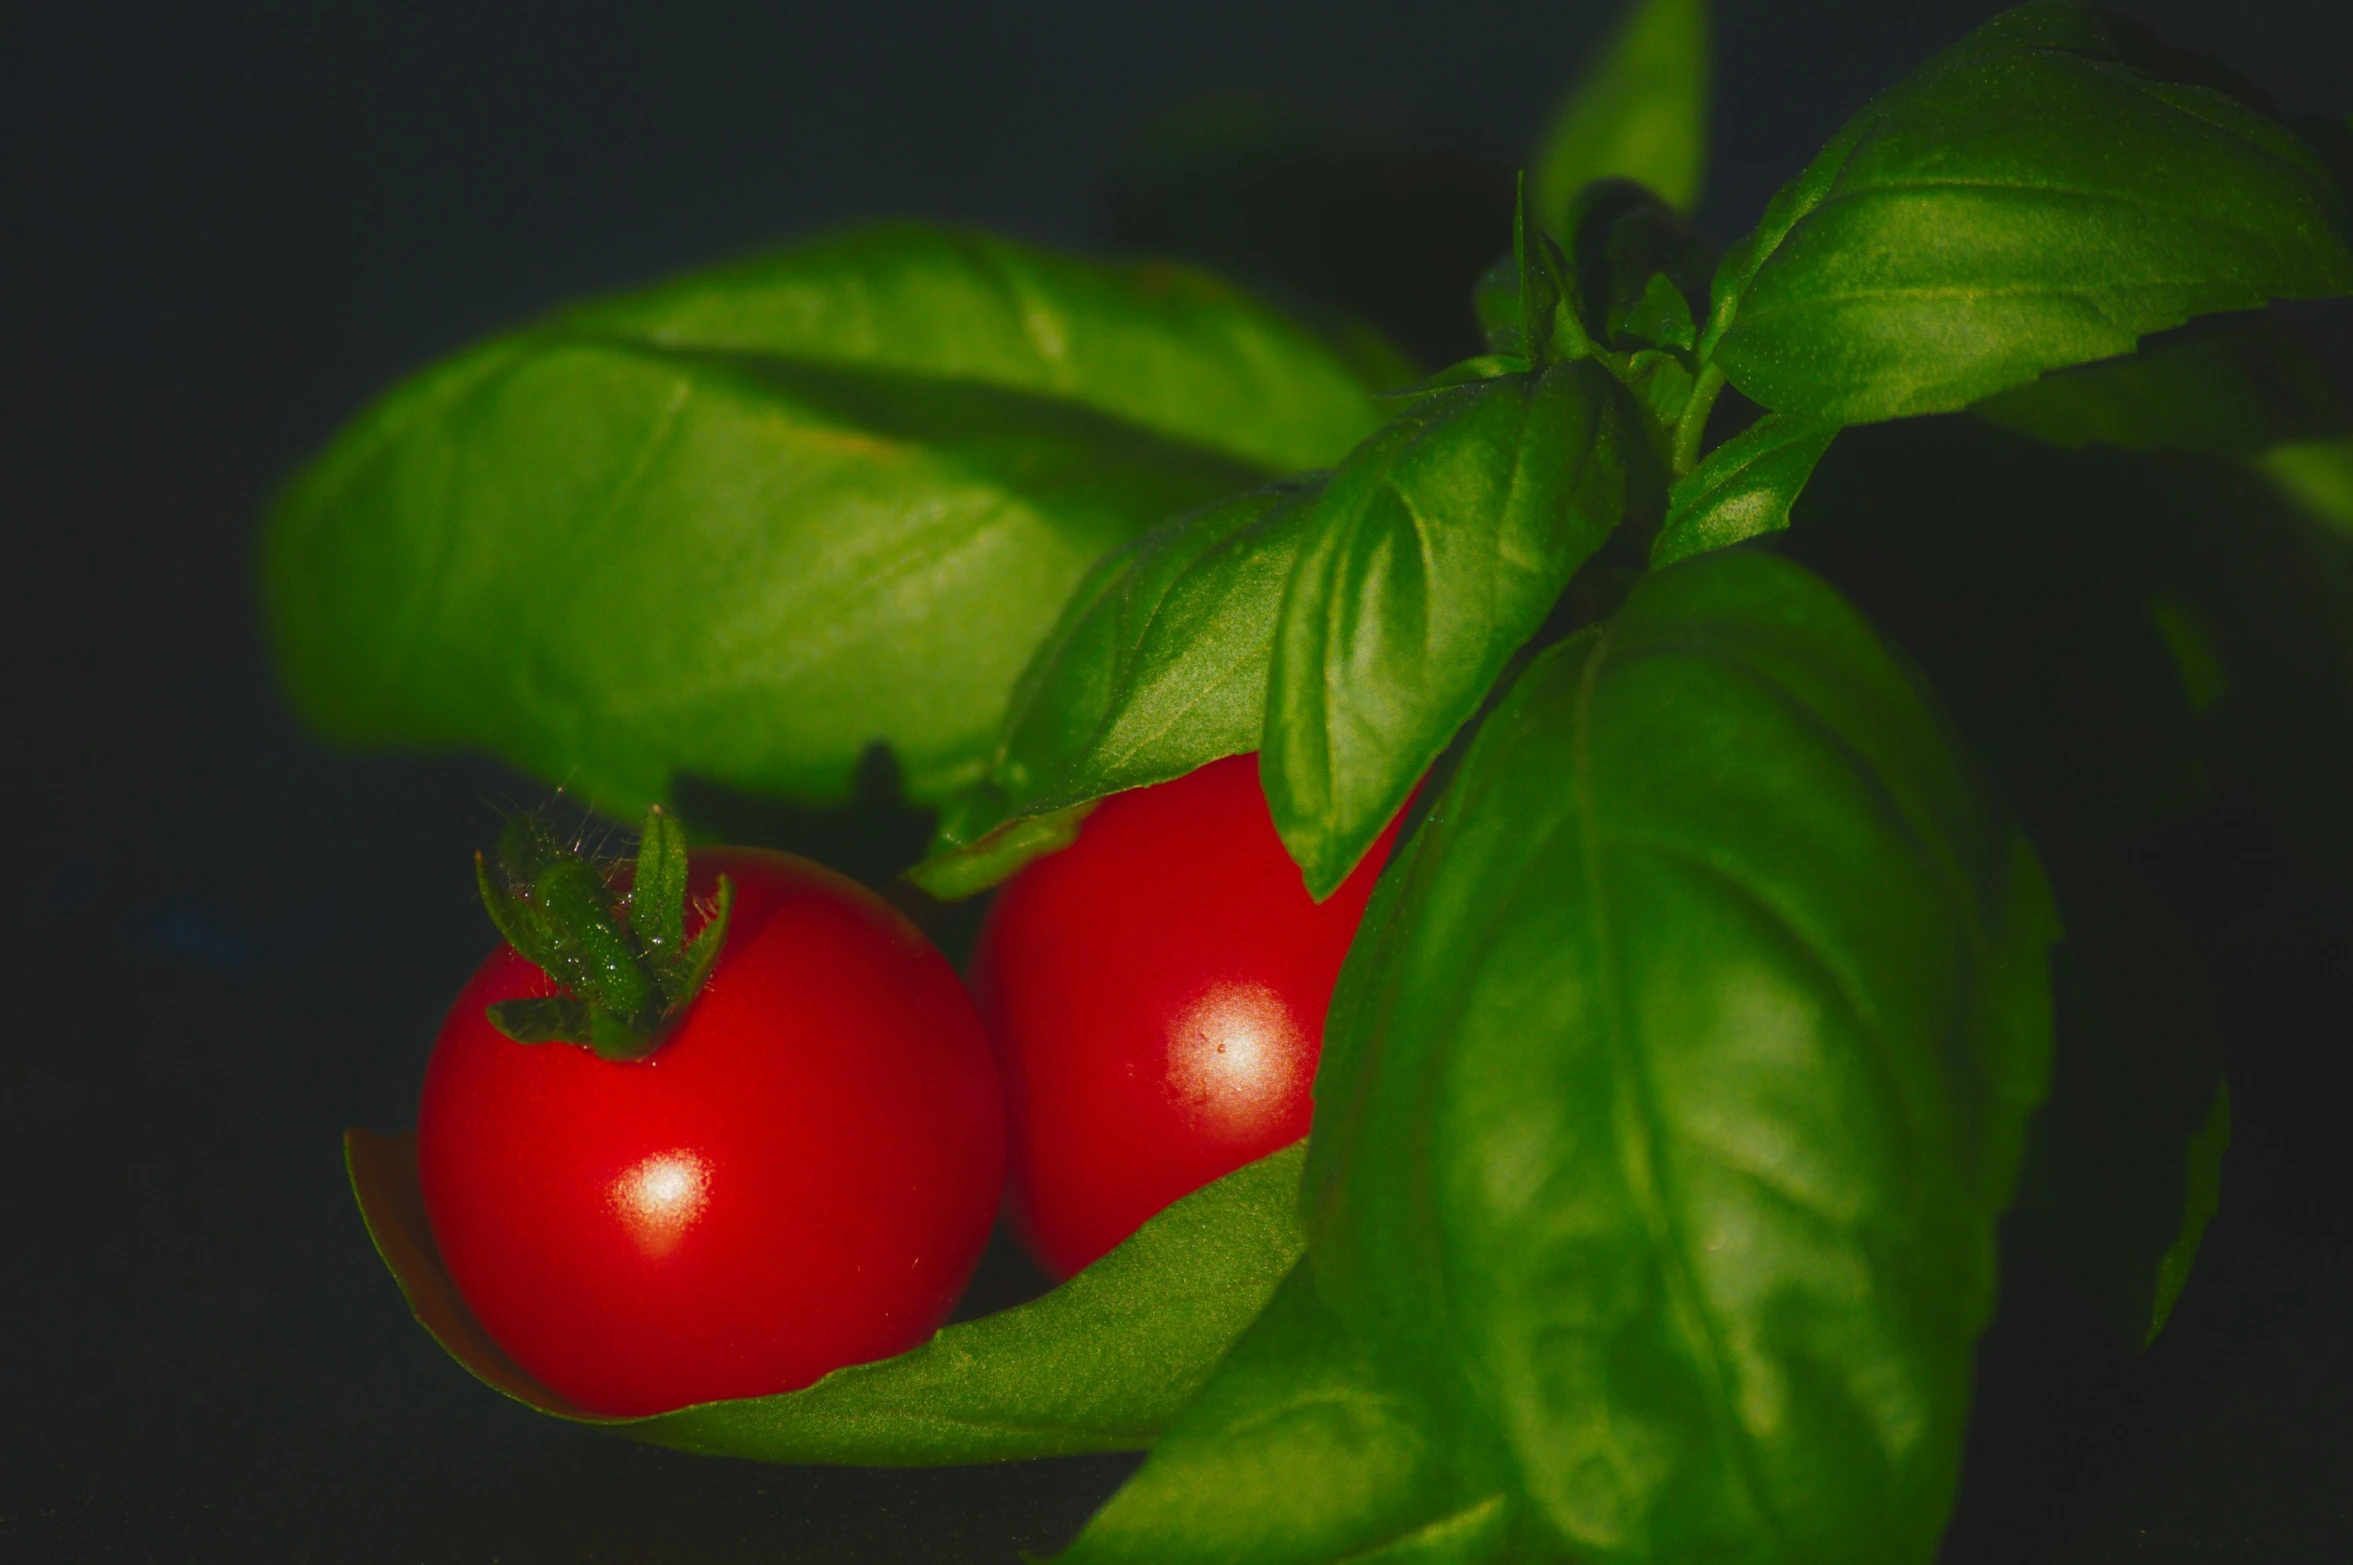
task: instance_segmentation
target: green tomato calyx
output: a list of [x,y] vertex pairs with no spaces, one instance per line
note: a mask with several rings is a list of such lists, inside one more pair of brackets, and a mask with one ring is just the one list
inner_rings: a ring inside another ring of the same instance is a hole
[[501,1033],[519,1043],[564,1042],[585,1045],[608,1060],[640,1060],[657,1047],[700,991],[724,940],[734,892],[723,875],[691,941],[686,935],[688,863],[684,834],[678,823],[657,805],[648,810],[633,867],[593,860],[528,814],[514,816],[501,832],[493,859],[476,853],[477,882],[485,908],[506,942],[566,991],[555,996],[506,1000],[488,1006],[487,1017]]

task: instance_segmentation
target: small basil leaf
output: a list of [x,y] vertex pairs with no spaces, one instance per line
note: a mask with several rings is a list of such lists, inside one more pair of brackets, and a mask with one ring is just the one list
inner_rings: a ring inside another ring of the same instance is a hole
[[1644,284],[1642,293],[1630,302],[1612,309],[1608,327],[1613,343],[1627,340],[1667,347],[1692,349],[1695,340],[1693,315],[1687,298],[1665,272],[1653,272]]
[[2353,439],[2344,439],[2286,442],[2259,455],[2256,466],[2302,513],[2338,533],[2353,538]]
[[1606,369],[1585,361],[1556,365],[1541,376],[1503,376],[1422,400],[1352,454],[1333,474],[1315,505],[1309,536],[1288,584],[1274,646],[1261,768],[1276,823],[1315,896],[1328,895],[1354,867],[1455,732],[1476,710],[1508,656],[1535,632],[1575,571],[1628,515],[1647,525],[1663,489],[1642,414]]
[[2020,1200],[2021,1216],[2037,1245],[2133,1346],[2154,1341],[2178,1297],[2219,1196],[2220,1162],[2230,1131],[2219,1011],[2197,943],[2158,888],[2116,861],[2089,871],[2079,862],[2064,877],[2063,902],[2070,934],[2059,961],[2058,1049],[2051,1096],[2036,1119]]
[[1667,514],[1650,553],[1653,568],[1787,527],[1794,502],[1836,434],[1839,426],[1769,413],[1715,451],[1671,488]]
[[1416,1388],[1458,1430],[1495,1430],[1555,1553],[1600,1565],[1756,1558],[1903,1565],[1932,1558],[1954,1493],[1977,1337],[1993,1305],[1994,1232],[2050,1062],[2048,948],[2058,929],[2032,850],[1989,802],[1921,688],[1857,613],[1815,578],[1771,554],[1714,553],[1644,578],[1613,623],[1541,652],[1487,719],[1432,814],[1393,862],[1345,969],[1328,1023],[1310,1155],[1310,1245],[1323,1295],[1382,1373]]
[[2353,287],[2345,196],[2320,155],[2284,125],[2219,88],[2184,79],[2183,58],[2155,48],[2139,29],[2071,4],[2026,5],[1996,18],[1871,102],[1771,204],[1759,229],[1725,256],[1716,281],[1712,321],[1701,345],[1742,392],[1771,409],[1849,424],[1961,408],[2059,367],[2130,353],[2138,338],[2206,313],[2254,308],[2271,299],[2337,295]]
[[1519,303],[1518,339],[1532,371],[1540,371],[1557,359],[1586,357],[1594,346],[1577,322],[1581,311],[1568,278],[1566,260],[1558,246],[1531,219],[1526,183],[1523,176],[1515,208],[1512,258]]
[[1309,1262],[1302,1261],[1220,1365],[1200,1395],[1157,1443],[1143,1468],[1098,1512],[1059,1565],[1203,1565],[1244,1559],[1255,1565],[1481,1562],[1505,1559],[1516,1508],[1503,1493],[1488,1491],[1465,1503],[1452,1468],[1458,1442],[1434,1437],[1414,1408],[1386,1386],[1317,1295]]
[[1665,432],[1673,428],[1693,396],[1696,380],[1687,365],[1688,355],[1675,350],[1643,348],[1627,354],[1610,354],[1601,361],[1620,379],[1661,434],[1658,444],[1666,445]]
[[[943,818],[932,856],[909,877],[936,896],[966,895],[1010,873],[1029,857],[1067,844],[1069,834],[1050,823],[1112,792],[1168,780],[1216,759],[1257,749],[1264,720],[1267,675],[1280,603],[1322,482],[1307,479],[1258,490],[1176,519],[1101,561],[1076,592],[1015,691],[986,789]],[[1016,831],[1012,823],[1040,818],[1050,824]]]
[[1092,1267],[1030,1304],[945,1328],[926,1345],[893,1359],[844,1368],[795,1393],[697,1405],[639,1420],[586,1416],[537,1384],[494,1343],[466,1307],[440,1262],[418,1188],[413,1134],[385,1138],[354,1129],[345,1138],[347,1168],[368,1230],[422,1325],[461,1365],[494,1388],[545,1413],[677,1449],[775,1462],[929,1466],[1144,1448],[1190,1402],[1233,1341],[1257,1317],[1302,1252],[1295,1207],[1302,1148],[1279,1151],[1177,1201]]
[[905,872],[903,878],[934,898],[947,903],[971,897],[1008,879],[1032,860],[1062,850],[1076,841],[1080,825],[1093,808],[1093,802],[1037,815],[1007,815],[1002,795],[986,783],[949,804],[940,817],[940,828],[928,857]]
[[1491,358],[1521,360],[1524,369],[1527,352],[1520,284],[1519,265],[1516,254],[1507,254],[1495,262],[1480,278],[1473,290],[1473,307]]
[[[1528,319],[1549,320],[1539,358],[1581,358],[1609,349],[1615,355],[1633,355],[1649,349],[1667,349],[1688,368],[1697,321],[1718,256],[1712,243],[1644,187],[1622,179],[1604,179],[1580,189],[1565,209],[1567,252],[1560,252],[1549,242],[1534,248],[1523,238],[1483,276],[1474,291],[1474,309],[1493,355],[1528,357]],[[1537,299],[1524,298],[1520,273],[1523,254],[1536,254],[1544,264]],[[1517,234],[1533,231],[1523,215]],[[1623,364],[1612,360],[1622,379],[1629,379]]]
[[1335,459],[1381,423],[1374,390],[1315,336],[1210,280],[1180,268],[1086,264],[971,235],[893,224],[830,237],[755,262],[570,312],[425,371],[364,414],[281,497],[265,539],[266,594],[280,667],[301,710],[327,735],[353,744],[480,745],[617,813],[636,815],[684,773],[739,792],[822,802],[847,796],[861,756],[877,741],[892,747],[912,797],[935,804],[980,774],[1013,681],[1089,563],[1167,517],[1289,470]]
[[1705,164],[1712,89],[1712,27],[1708,0],[1634,0],[1617,30],[1553,109],[1539,143],[1533,183],[1537,214],[1551,225],[1560,225],[1576,192],[1595,180],[1614,177],[1633,179],[1656,191],[1678,210],[1690,212],[1697,203]]
[[[1523,355],[1490,353],[1463,359],[1413,384],[1385,395],[1391,400],[1419,399],[1432,393],[1508,374],[1524,374],[1530,371],[1530,363]],[[1519,340],[1519,329],[1516,325],[1510,329],[1512,340]]]
[[2252,456],[2280,443],[2330,432],[2343,423],[2344,411],[2323,369],[2297,339],[2260,314],[2204,322],[2145,342],[2130,356],[2062,370],[1975,404],[1972,411],[1998,425],[2068,449],[2100,443],[2135,450],[2178,450],[2237,457]]
[[1570,202],[1568,234],[1578,297],[1587,331],[1608,348],[1625,353],[1649,346],[1679,350],[1687,357],[1694,346],[1694,322],[1705,307],[1711,274],[1719,259],[1716,246],[1645,187],[1614,178],[1587,186]]

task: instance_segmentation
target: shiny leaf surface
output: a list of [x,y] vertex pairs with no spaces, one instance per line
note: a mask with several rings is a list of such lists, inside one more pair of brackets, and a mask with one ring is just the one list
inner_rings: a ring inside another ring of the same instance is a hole
[[1508,1558],[1515,1506],[1506,1495],[1490,1490],[1464,1502],[1450,1441],[1433,1437],[1416,1409],[1387,1386],[1316,1293],[1310,1263],[1302,1262],[1139,1471],[1094,1518],[1072,1549],[1058,1558],[1066,1565],[1200,1565],[1243,1559],[1258,1565],[1319,1565],[1339,1561],[1465,1565]]
[[1674,482],[1666,516],[1649,557],[1655,569],[1695,555],[1788,527],[1792,506],[1837,432],[1837,426],[1770,413],[1713,452],[1693,472]]
[[266,595],[280,668],[297,703],[320,731],[344,743],[479,746],[624,816],[668,795],[681,773],[740,792],[828,802],[847,795],[860,753],[877,740],[892,746],[911,796],[935,802],[979,776],[1014,679],[1093,559],[1173,515],[1290,469],[1336,460],[1382,417],[1351,363],[1300,326],[1199,274],[1167,266],[1084,263],[978,236],[897,223],[835,235],[742,265],[568,312],[424,371],[363,414],[290,487],[273,513],[265,553]]
[[2254,308],[2270,299],[2330,296],[2353,288],[2345,195],[2321,156],[2286,125],[2198,78],[2208,73],[2133,25],[2075,5],[2038,4],[2002,14],[1871,102],[1773,202],[1757,231],[1727,254],[1717,279],[1706,350],[1743,392],[1770,409],[1848,424],[1960,408],[2059,367],[2130,353],[2139,338],[2206,313]]
[[1643,415],[1607,370],[1590,359],[1555,365],[1541,375],[1507,375],[1432,395],[1418,402],[1336,469],[1316,503],[1308,537],[1284,598],[1270,674],[1261,767],[1278,828],[1318,897],[1345,878],[1458,728],[1476,711],[1507,658],[1535,632],[1575,571],[1624,519],[1654,517],[1662,486]]
[[1458,1440],[1491,1429],[1559,1551],[1598,1565],[1711,1558],[1883,1564],[1931,1559],[1954,1492],[1976,1338],[1993,1306],[1994,1221],[2009,1198],[2028,1114],[2045,1089],[2051,1026],[2046,952],[2057,924],[2031,851],[1981,795],[1948,730],[1867,623],[1815,577],[1768,554],[1735,550],[1647,577],[1612,623],[1541,653],[1485,723],[1432,817],[1393,865],[1344,976],[1329,1024],[1308,1179],[1311,1248],[1327,1299],[1380,1367],[1449,1412]]
[[987,783],[946,813],[933,856],[910,877],[938,895],[965,895],[1009,874],[1032,853],[1065,845],[1068,835],[1036,824],[1117,791],[1172,779],[1212,760],[1258,748],[1264,719],[1267,675],[1282,598],[1321,487],[1311,480],[1255,491],[1175,520],[1105,558],[1079,587],[1014,693]]

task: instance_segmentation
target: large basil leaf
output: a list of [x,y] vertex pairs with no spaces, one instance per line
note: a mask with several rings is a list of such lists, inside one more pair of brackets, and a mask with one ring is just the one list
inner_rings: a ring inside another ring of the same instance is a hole
[[2047,952],[2057,925],[2033,852],[1986,799],[1919,687],[1854,610],[1798,566],[1747,549],[1706,555],[1645,578],[1614,622],[1541,653],[1485,722],[1443,798],[1392,867],[1344,973],[1327,1030],[1308,1176],[1310,1243],[1324,1295],[1385,1374],[1406,1378],[1465,1429],[1493,1429],[1560,1550],[1597,1565],[1713,1559],[1899,1564],[1931,1558],[1954,1492],[1976,1340],[1993,1304],[1994,1233],[2048,1069],[2051,1023]]
[[1708,0],[1634,0],[1621,24],[1554,109],[1538,144],[1531,195],[1545,226],[1565,236],[1564,219],[1576,194],[1591,181],[1613,177],[1635,180],[1684,213],[1696,206],[1705,166],[1713,81],[1712,27]]
[[1515,1520],[1515,1504],[1501,1491],[1467,1493],[1455,1470],[1458,1442],[1433,1435],[1414,1406],[1387,1387],[1316,1293],[1310,1262],[1303,1260],[1137,1473],[1091,1521],[1061,1565],[1205,1565],[1244,1559],[1255,1565],[1466,1565],[1505,1558]]
[[1277,826],[1316,896],[1328,895],[1354,867],[1461,724],[1475,712],[1507,658],[1537,629],[1575,571],[1629,514],[1644,522],[1655,516],[1663,485],[1643,414],[1608,370],[1589,359],[1475,382],[1425,396],[1335,470],[1315,505],[1307,541],[1291,576],[1275,638],[1260,766]]
[[1257,749],[1263,727],[1268,669],[1282,596],[1312,515],[1321,482],[1305,480],[1254,491],[1172,521],[1101,561],[1071,599],[1015,691],[987,781],[944,812],[932,855],[909,876],[939,897],[962,896],[1004,877],[1036,853],[1066,844],[1072,812],[1110,793],[1174,778],[1212,760]]
[[1029,1304],[945,1328],[924,1346],[892,1359],[838,1370],[803,1391],[700,1405],[648,1418],[613,1420],[585,1416],[531,1380],[482,1331],[440,1264],[418,1189],[413,1136],[381,1137],[355,1130],[346,1136],[346,1164],[371,1236],[423,1325],[454,1358],[487,1384],[543,1412],[681,1450],[780,1462],[928,1466],[1144,1448],[1190,1402],[1227,1349],[1264,1307],[1301,1252],[1295,1197],[1303,1152],[1295,1144],[1180,1199],[1080,1275]]
[[1778,414],[1768,414],[1711,453],[1695,470],[1674,482],[1665,519],[1652,546],[1650,561],[1654,568],[1753,537],[1787,528],[1795,501],[1836,434],[1839,426]]
[[2254,308],[2273,298],[2336,295],[2353,287],[2345,195],[2320,155],[2280,122],[2218,89],[2181,79],[2188,65],[2135,26],[2071,4],[2029,5],[1996,18],[1869,104],[1771,204],[1758,230],[1728,253],[1718,274],[1710,328],[1702,345],[1740,390],[1770,409],[1849,424],[1959,408],[2059,367],[2128,353],[2139,337],[2209,312]]
[[893,224],[824,239],[759,261],[567,313],[425,371],[364,414],[287,490],[268,529],[266,592],[281,667],[300,706],[322,731],[348,743],[476,744],[624,814],[668,793],[681,773],[737,791],[823,801],[846,795],[860,754],[877,740],[893,747],[911,795],[935,802],[979,773],[1014,679],[1091,561],[1164,518],[1288,469],[1334,460],[1380,422],[1365,382],[1318,338],[1204,277],[1172,267],[1085,264],[970,235]]
[[2325,372],[2299,340],[2266,315],[2225,317],[2145,342],[2134,355],[2062,370],[1977,404],[1971,410],[1997,424],[2066,449],[2101,443],[2136,450],[2176,450],[2242,458],[2333,431],[2344,423],[2344,413]]
[[1212,275],[1168,262],[1109,264],[1022,245],[997,236],[900,220],[847,229],[739,264],[569,311],[558,322],[572,332],[686,349],[768,356],[996,387],[1082,406],[1139,429],[1275,473],[1330,464],[1380,423],[1379,407],[1367,395],[1401,385],[1405,364],[1369,336],[1326,340]]

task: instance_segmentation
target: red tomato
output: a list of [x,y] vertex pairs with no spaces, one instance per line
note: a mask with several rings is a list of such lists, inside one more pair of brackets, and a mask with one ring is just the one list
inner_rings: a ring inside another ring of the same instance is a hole
[[1001,1088],[976,1012],[949,965],[902,916],[857,884],[780,853],[719,849],[691,855],[691,892],[707,899],[723,871],[736,888],[732,918],[709,980],[669,1037],[644,1060],[614,1063],[576,1044],[511,1042],[484,1018],[489,1002],[555,992],[540,970],[504,945],[482,965],[451,1011],[428,1067],[419,1122],[420,1171],[430,1224],[452,1279],[491,1336],[531,1375],[583,1409],[618,1417],[801,1387],[839,1366],[895,1355],[924,1341],[944,1320],[981,1253],[998,1207],[1006,1153]]
[[1255,755],[1226,758],[1166,784],[1112,796],[1087,818],[1073,846],[1028,865],[1003,890],[984,923],[973,966],[974,991],[1004,1072],[1011,1134],[1010,1215],[1024,1242],[1052,1273],[1068,1277],[1106,1252],[1173,1200],[1307,1134],[1323,1023],[1339,969],[1394,836],[1395,823],[1331,899],[1315,904],[1278,836],[1260,788]]

